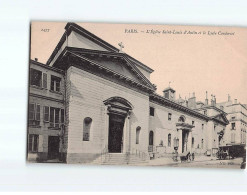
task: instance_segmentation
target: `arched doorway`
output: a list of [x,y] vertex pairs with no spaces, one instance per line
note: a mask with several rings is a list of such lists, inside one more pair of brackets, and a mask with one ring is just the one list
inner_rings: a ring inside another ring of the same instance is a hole
[[108,138],[108,152],[111,153],[122,153],[123,151],[124,137],[123,139],[124,133],[124,126],[126,118],[129,114],[133,107],[130,102],[123,98],[119,97],[112,97],[104,101],[104,103],[107,107],[109,117]]

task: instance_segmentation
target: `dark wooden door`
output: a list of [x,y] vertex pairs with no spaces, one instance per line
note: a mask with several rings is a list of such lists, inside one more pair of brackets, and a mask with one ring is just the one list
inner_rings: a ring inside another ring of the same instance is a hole
[[48,159],[57,159],[59,156],[59,137],[55,136],[49,136],[48,139]]
[[118,116],[112,115],[114,116],[110,116],[109,125],[109,130],[108,145],[108,149],[109,153],[120,153],[122,152],[123,140],[123,135],[124,119],[122,116]]

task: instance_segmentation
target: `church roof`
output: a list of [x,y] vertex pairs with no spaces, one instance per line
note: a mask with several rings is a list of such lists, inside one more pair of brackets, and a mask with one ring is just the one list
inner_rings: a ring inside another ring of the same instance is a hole
[[[108,51],[116,53],[119,53],[119,49],[113,46],[107,42],[103,40],[97,36],[88,31],[82,27],[74,23],[68,22],[65,27],[66,30],[61,38],[59,42],[55,48],[53,52],[47,61],[48,66],[50,63],[54,58],[66,40],[66,36],[67,36],[73,31],[74,31],[83,36],[94,42],[104,48]],[[125,53],[125,57],[129,59],[129,60],[133,62],[138,66],[146,70],[147,72],[152,73],[154,70],[137,60],[129,55]]]

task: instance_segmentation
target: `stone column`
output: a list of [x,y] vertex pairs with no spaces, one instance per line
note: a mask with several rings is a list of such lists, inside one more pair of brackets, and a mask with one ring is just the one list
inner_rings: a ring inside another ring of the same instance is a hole
[[192,143],[192,133],[190,130],[188,133],[188,137],[187,141],[188,139],[187,146],[187,151],[189,152],[193,152],[191,151]]
[[108,109],[107,107],[105,114],[105,126],[104,130],[103,135],[101,135],[102,143],[103,147],[102,145],[102,150],[106,150],[103,152],[108,152],[108,142],[109,126],[109,114]]
[[179,143],[178,152],[180,155],[182,152],[182,146],[183,148],[182,141],[182,129],[179,129],[178,132]]

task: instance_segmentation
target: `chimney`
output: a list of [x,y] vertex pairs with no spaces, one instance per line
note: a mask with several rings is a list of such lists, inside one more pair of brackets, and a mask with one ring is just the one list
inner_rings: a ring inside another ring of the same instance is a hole
[[206,90],[206,94],[205,105],[208,105],[208,92]]
[[212,93],[211,95],[211,106],[215,105],[214,104],[214,100],[213,99],[214,97]]
[[194,109],[196,108],[196,99],[194,91],[192,97],[188,99],[188,107]]
[[35,58],[35,61],[38,62],[38,58]]
[[235,99],[234,102],[234,104],[237,104],[237,99]]
[[214,104],[216,107],[216,96],[214,96]]

